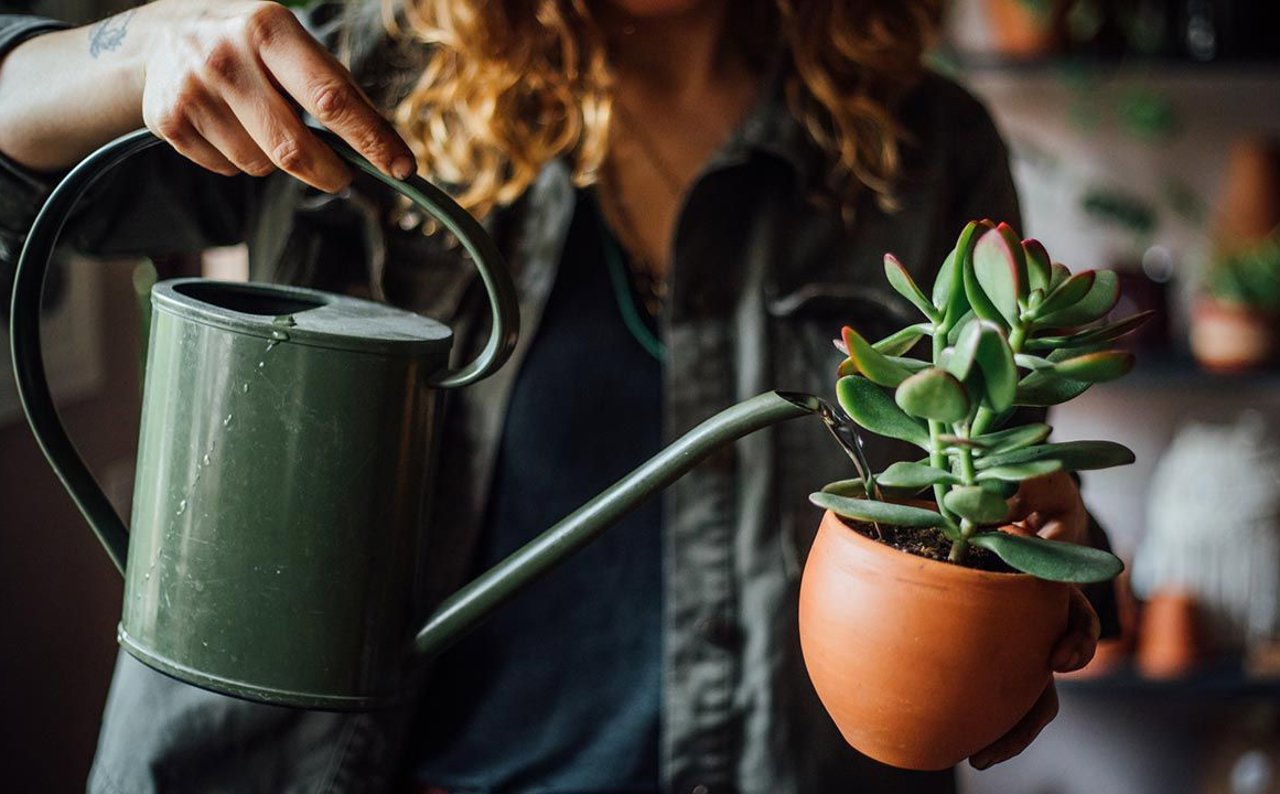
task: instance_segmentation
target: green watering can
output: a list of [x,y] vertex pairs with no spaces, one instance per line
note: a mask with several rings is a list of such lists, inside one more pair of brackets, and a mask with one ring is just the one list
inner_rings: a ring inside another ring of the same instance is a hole
[[11,342],[17,385],[27,417],[45,455],[126,581],[119,643],[141,662],[190,684],[255,701],[309,708],[367,709],[403,699],[418,659],[441,651],[515,592],[581,547],[650,495],[665,487],[722,445],[771,424],[815,412],[840,429],[830,406],[811,396],[768,392],[730,408],[706,422],[446,600],[419,629],[411,625],[416,552],[422,525],[427,439],[439,420],[437,391],[472,384],[499,369],[516,345],[518,310],[508,269],[482,227],[441,191],[418,177],[402,182],[387,178],[329,132],[317,132],[351,164],[405,195],[449,229],[471,255],[487,290],[493,317],[491,335],[476,361],[450,370],[451,329],[437,321],[381,304],[307,289],[183,278],[155,285],[131,528],[127,530],[60,425],[47,383],[40,347],[39,309],[45,271],[65,221],[78,200],[110,167],[161,141],[143,130],[111,142],[73,169],[50,195],[30,231],[18,265],[12,301]]

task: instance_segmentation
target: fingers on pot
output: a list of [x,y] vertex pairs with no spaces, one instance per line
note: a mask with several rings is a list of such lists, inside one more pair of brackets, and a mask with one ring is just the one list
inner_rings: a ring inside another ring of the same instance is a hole
[[1101,628],[1099,619],[1095,611],[1080,589],[1072,587],[1070,591],[1068,622],[1067,630],[1055,646],[1050,658],[1050,665],[1055,672],[1066,673],[1081,669],[1091,661],[1096,651]]
[[969,760],[970,765],[976,769],[982,770],[1015,757],[1028,747],[1048,724],[1057,716],[1059,709],[1059,701],[1055,686],[1051,682],[1027,714],[1007,733],[991,745],[975,754]]

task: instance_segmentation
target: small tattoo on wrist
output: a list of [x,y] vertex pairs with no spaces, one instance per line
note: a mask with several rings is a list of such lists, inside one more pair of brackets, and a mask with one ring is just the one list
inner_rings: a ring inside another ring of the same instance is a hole
[[116,50],[120,48],[126,36],[129,23],[136,10],[132,9],[125,12],[105,19],[93,26],[90,30],[89,55],[96,59],[104,52]]

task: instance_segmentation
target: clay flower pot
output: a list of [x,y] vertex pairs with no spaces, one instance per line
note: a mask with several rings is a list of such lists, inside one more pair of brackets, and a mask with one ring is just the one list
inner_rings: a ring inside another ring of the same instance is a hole
[[990,24],[992,50],[1003,56],[1019,59],[1027,59],[1044,56],[1056,48],[1058,36],[1057,23],[1061,2],[1055,2],[1049,8],[1042,10],[1030,7],[1025,0],[986,0],[985,8]]
[[821,701],[849,743],[869,757],[900,768],[935,771],[951,767],[999,738],[1027,713],[1052,677],[1049,660],[1052,648],[1067,626],[1069,587],[1020,574],[986,572],[917,557],[862,536],[829,511],[824,516],[804,570],[799,601],[800,640],[808,672]]
[[1190,343],[1195,359],[1207,370],[1224,373],[1241,372],[1267,366],[1274,361],[1276,350],[1276,318],[1272,315],[1244,305],[1222,302],[1206,298],[1197,302],[1193,309],[1190,336]]
[[1192,594],[1178,590],[1162,590],[1152,595],[1143,608],[1138,641],[1137,662],[1140,672],[1147,678],[1167,680],[1184,677],[1193,672],[1201,658],[1202,652],[1197,602]]

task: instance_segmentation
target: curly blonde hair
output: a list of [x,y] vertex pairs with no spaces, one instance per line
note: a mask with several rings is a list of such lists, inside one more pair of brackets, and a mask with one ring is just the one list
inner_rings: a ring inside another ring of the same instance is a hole
[[[430,56],[420,78],[394,110],[394,120],[430,177],[459,186],[458,201],[480,216],[521,196],[547,162],[563,156],[570,164],[579,186],[593,183],[607,152],[613,97],[613,80],[604,36],[592,17],[587,0],[383,0],[384,22],[393,35],[411,38],[430,47]],[[809,135],[829,157],[829,196],[849,211],[868,188],[883,207],[891,208],[904,132],[895,118],[895,103],[921,75],[923,54],[936,30],[943,0],[750,0],[733,6],[729,21],[750,62],[760,67],[781,56],[788,104]]]

